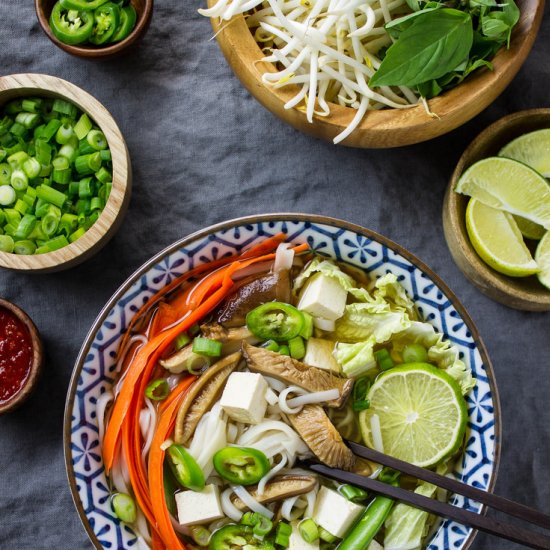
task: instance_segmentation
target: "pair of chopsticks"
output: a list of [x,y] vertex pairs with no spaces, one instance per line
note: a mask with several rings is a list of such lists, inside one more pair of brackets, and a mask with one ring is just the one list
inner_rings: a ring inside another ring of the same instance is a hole
[[[310,460],[301,462],[303,467],[329,478],[375,492],[443,517],[450,519],[488,533],[535,549],[550,550],[550,536],[509,524],[430,498],[361,475],[330,467]],[[454,493],[471,499],[495,509],[543,528],[550,529],[550,516],[524,505],[476,488],[453,479],[389,456],[350,441],[345,441],[355,455],[428,482]]]

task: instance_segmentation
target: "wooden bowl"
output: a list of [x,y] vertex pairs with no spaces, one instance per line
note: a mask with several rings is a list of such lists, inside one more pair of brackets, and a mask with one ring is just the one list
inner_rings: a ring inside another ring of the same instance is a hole
[[62,270],[78,264],[90,257],[103,247],[116,232],[128,207],[131,191],[131,168],[129,156],[125,141],[115,121],[105,107],[89,94],[75,85],[56,77],[38,74],[19,74],[0,77],[0,105],[16,97],[25,96],[57,97],[70,101],[92,118],[105,135],[112,154],[113,176],[112,189],[107,202],[99,218],[83,236],[67,246],[55,251],[37,255],[22,255],[0,252],[0,266],[16,270],[30,272],[48,272]]
[[[435,119],[428,116],[422,106],[400,110],[388,109],[368,112],[360,125],[342,144],[350,147],[379,148],[403,146],[428,140],[448,132],[465,123],[491,104],[511,81],[525,60],[535,40],[544,9],[544,0],[519,0],[521,18],[514,30],[509,50],[502,49],[493,60],[494,71],[481,70],[468,77],[461,85],[429,101],[430,109],[441,118]],[[304,113],[294,109],[285,110],[283,105],[298,92],[298,87],[292,86],[274,89],[263,84],[261,78],[263,73],[275,70],[271,64],[260,62],[263,56],[241,14],[229,22],[225,21],[220,24],[216,19],[212,19],[212,24],[222,51],[233,71],[252,95],[271,112],[295,128],[313,136],[330,141],[347,127],[356,113],[354,109],[330,103],[331,113],[329,117],[314,117],[314,124],[309,124]],[[217,0],[208,0],[208,6],[212,6]]]
[[148,29],[152,17],[154,0],[130,0],[136,10],[137,14],[136,24],[132,32],[123,40],[116,43],[103,46],[85,45],[69,45],[62,42],[52,33],[49,22],[51,12],[57,0],[35,0],[35,6],[37,17],[42,28],[50,40],[59,47],[65,51],[73,55],[89,59],[93,59],[111,57],[118,55],[132,46],[141,39]]
[[478,256],[470,242],[466,228],[465,215],[469,197],[454,192],[453,188],[461,175],[470,165],[486,157],[496,155],[504,145],[523,134],[533,131],[550,127],[550,108],[517,112],[502,118],[483,131],[467,148],[456,166],[445,195],[443,209],[443,224],[445,237],[454,260],[465,276],[487,296],[512,308],[533,311],[550,311],[550,291],[542,286],[536,277],[514,278],[498,273],[491,268]]
[[30,333],[32,343],[33,353],[32,362],[29,374],[22,388],[8,400],[0,405],[0,414],[10,412],[17,408],[27,399],[34,389],[43,365],[44,356],[42,342],[40,336],[36,327],[30,318],[24,311],[14,304],[6,300],[0,298],[0,307],[8,310],[24,324]]

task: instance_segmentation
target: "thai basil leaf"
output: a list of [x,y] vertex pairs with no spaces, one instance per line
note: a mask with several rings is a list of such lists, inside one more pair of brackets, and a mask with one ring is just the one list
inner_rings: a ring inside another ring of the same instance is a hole
[[420,84],[415,88],[421,96],[427,99],[430,99],[440,94],[444,89],[438,84],[437,80],[431,80]]
[[398,38],[401,33],[412,25],[416,18],[421,17],[425,14],[440,8],[442,7],[440,3],[436,7],[426,8],[420,11],[418,11],[400,18],[391,21],[384,26],[387,31],[393,38]]
[[491,39],[504,40],[510,30],[510,26],[508,24],[503,18],[503,12],[492,12],[482,17],[481,24],[483,35]]
[[513,27],[518,23],[520,16],[520,11],[516,4],[514,0],[507,0],[507,1],[503,8],[503,12],[506,18],[506,21],[510,27],[508,33],[506,41],[507,42],[507,46],[509,49],[510,43],[511,34]]
[[473,43],[470,52],[470,57],[477,59],[485,59],[492,58],[504,43],[501,41],[496,41],[483,36],[480,32],[474,31]]
[[413,87],[440,77],[452,70],[468,58],[469,52],[473,42],[473,31],[472,20],[469,14],[453,9],[443,8],[423,13],[414,19],[413,23],[401,33],[398,40],[389,48],[385,57],[377,71],[370,80],[370,87],[400,85]]

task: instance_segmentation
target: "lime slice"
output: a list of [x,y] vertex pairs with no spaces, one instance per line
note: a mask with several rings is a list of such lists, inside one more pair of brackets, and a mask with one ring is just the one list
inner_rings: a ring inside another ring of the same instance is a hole
[[538,271],[538,266],[525,244],[521,233],[511,214],[490,207],[474,199],[470,199],[466,212],[466,227],[471,242],[478,255],[491,267],[501,273],[515,277],[520,277],[532,275]]
[[372,419],[374,415],[378,417],[384,453],[426,468],[432,466],[458,450],[463,440],[467,421],[467,410],[465,401],[455,380],[439,369],[427,363],[411,363],[390,369],[378,377],[368,393],[370,407],[360,413],[359,420],[362,436],[366,445],[373,448]]
[[539,280],[546,288],[550,289],[550,230],[544,236],[539,243],[535,252],[535,259],[539,265],[540,271],[537,275]]
[[540,240],[544,235],[546,231],[544,227],[519,216],[514,216],[514,220],[515,220],[520,231],[524,237],[529,239],[536,240]]
[[540,174],[522,163],[503,157],[489,157],[476,163],[466,170],[457,183],[455,191],[468,195],[491,207],[521,216],[548,229],[550,228],[550,185]]
[[522,162],[535,170],[545,177],[550,177],[550,129],[544,129],[522,135],[509,143],[501,149],[498,155]]

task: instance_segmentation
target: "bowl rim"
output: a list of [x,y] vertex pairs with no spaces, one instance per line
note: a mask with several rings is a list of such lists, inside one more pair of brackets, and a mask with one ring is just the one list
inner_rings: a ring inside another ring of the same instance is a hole
[[[511,288],[514,278],[496,272],[480,258],[470,241],[458,228],[465,226],[465,207],[470,197],[454,192],[453,187],[467,168],[477,161],[492,155],[480,155],[480,149],[496,149],[494,144],[498,144],[503,134],[513,126],[519,126],[522,122],[535,121],[542,116],[548,119],[548,123],[545,127],[550,128],[550,107],[523,110],[512,113],[498,119],[481,131],[470,143],[462,153],[450,178],[445,194],[442,210],[445,240],[455,262],[468,281],[490,298],[515,309],[531,311],[550,311],[550,291],[540,285],[540,290],[528,291],[520,287]],[[462,267],[464,262],[475,272],[475,276]],[[517,135],[514,129],[511,140],[525,133],[518,130]]]
[[39,73],[20,73],[0,77],[0,105],[4,103],[2,96],[9,96],[6,100],[28,94],[42,96],[63,98],[73,103],[83,112],[88,114],[106,136],[113,160],[112,189],[107,202],[97,221],[88,229],[84,235],[72,243],[58,250],[38,255],[19,255],[0,251],[0,266],[18,271],[53,271],[67,268],[83,261],[88,257],[88,253],[97,252],[118,229],[129,203],[131,192],[131,167],[128,149],[123,136],[113,116],[96,98],[76,85],[58,77]]
[[9,399],[0,406],[0,415],[13,411],[24,403],[29,397],[35,388],[44,364],[44,353],[42,340],[36,326],[28,314],[21,308],[9,300],[0,297],[0,307],[8,310],[20,320],[26,327],[30,333],[33,352],[32,361],[29,374],[22,387]]
[[[536,8],[531,10],[521,9],[521,16],[513,31],[509,49],[501,48],[491,61],[494,71],[480,70],[469,76],[463,83],[428,101],[431,111],[437,114],[439,118],[432,118],[424,113],[422,105],[404,109],[383,109],[369,111],[355,130],[339,144],[344,146],[380,148],[408,145],[435,138],[460,126],[478,114],[494,101],[512,80],[523,64],[535,41],[544,11],[545,0],[520,0],[524,6],[528,1],[536,2]],[[296,94],[289,87],[275,88],[264,85],[261,81],[262,72],[274,72],[272,64],[260,61],[263,55],[247,26],[243,16],[239,15],[220,24],[215,19],[211,20],[217,41],[229,65],[237,77],[253,96],[258,101],[274,115],[304,133],[331,140],[348,125],[357,111],[351,108],[329,103],[332,114],[328,117],[314,115],[313,124],[308,123],[303,113],[295,109],[284,110],[284,104]],[[209,8],[217,0],[208,0]],[[416,135],[421,132],[425,133],[420,138]],[[465,96],[469,99],[465,102],[461,96]]]
[[89,47],[78,45],[73,45],[67,44],[59,40],[52,32],[44,8],[45,0],[34,0],[36,15],[41,27],[51,42],[68,53],[82,58],[91,59],[98,59],[116,55],[121,53],[141,38],[147,30],[151,21],[153,10],[154,0],[144,0],[144,9],[142,15],[138,19],[134,28],[130,34],[123,40],[103,47]]
[[[281,212],[275,213],[245,216],[217,223],[189,234],[166,247],[146,261],[125,280],[113,294],[97,316],[83,342],[74,365],[66,396],[63,431],[63,442],[66,473],[72,497],[80,519],[93,545],[99,550],[103,548],[92,529],[78,493],[71,455],[71,418],[79,379],[87,353],[98,330],[105,320],[111,310],[132,284],[165,257],[198,239],[204,238],[213,233],[243,225],[274,221],[293,221],[319,223],[347,230],[376,241],[384,246],[393,250],[411,262],[415,267],[428,275],[449,300],[465,322],[475,342],[487,374],[493,400],[495,439],[494,466],[487,490],[493,493],[500,465],[502,434],[500,399],[494,370],[485,345],[475,324],[457,297],[441,278],[416,256],[400,245],[374,231],[353,223],[324,215],[314,214]],[[462,550],[467,550],[477,534],[477,530],[471,530],[463,545]],[[480,508],[480,514],[485,514],[488,508],[484,504]]]

